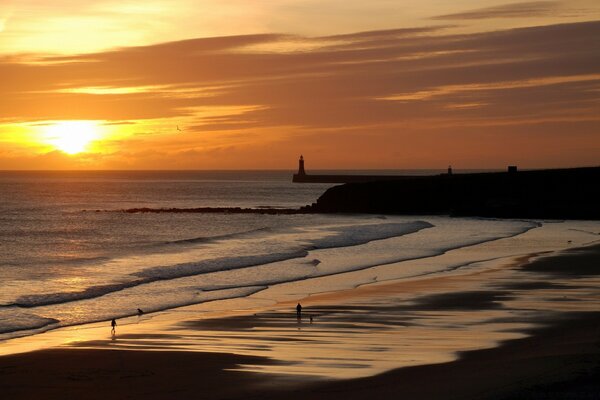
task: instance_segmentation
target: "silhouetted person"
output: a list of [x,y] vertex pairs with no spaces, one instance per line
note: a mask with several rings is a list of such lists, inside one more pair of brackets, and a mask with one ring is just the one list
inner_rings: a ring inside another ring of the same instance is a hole
[[313,321],[313,316],[311,315],[310,314],[309,319],[309,320],[312,325]]
[[117,319],[112,319],[111,324],[112,330],[111,328],[111,333],[114,335],[116,333],[115,329],[117,325],[116,320]]
[[142,316],[140,315],[144,314],[144,311],[139,308],[137,308],[138,316]]
[[297,318],[300,319],[301,319],[301,317],[302,307],[300,303],[298,303],[296,307],[297,314]]

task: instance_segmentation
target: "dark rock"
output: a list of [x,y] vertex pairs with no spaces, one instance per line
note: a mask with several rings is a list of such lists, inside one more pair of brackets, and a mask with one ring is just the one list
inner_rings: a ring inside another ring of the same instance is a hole
[[600,219],[600,167],[583,168],[491,173],[440,175],[393,181],[382,181],[345,184],[328,189],[318,200],[316,204],[307,208],[314,212],[332,213],[337,212],[389,214],[447,214],[459,216],[473,216],[511,218],[586,219]]

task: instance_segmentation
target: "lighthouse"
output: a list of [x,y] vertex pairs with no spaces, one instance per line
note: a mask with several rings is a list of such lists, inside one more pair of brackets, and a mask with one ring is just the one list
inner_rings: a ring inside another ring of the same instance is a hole
[[298,175],[306,175],[304,165],[304,160],[302,154],[299,159],[299,162]]

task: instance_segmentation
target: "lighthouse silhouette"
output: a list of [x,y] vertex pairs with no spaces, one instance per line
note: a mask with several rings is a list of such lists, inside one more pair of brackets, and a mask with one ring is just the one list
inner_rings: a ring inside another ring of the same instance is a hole
[[306,175],[304,165],[304,159],[302,155],[301,155],[299,159],[299,162],[298,175]]

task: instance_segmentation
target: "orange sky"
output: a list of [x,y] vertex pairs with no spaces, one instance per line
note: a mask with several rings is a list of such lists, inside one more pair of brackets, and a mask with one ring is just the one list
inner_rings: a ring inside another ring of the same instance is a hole
[[600,7],[597,1],[535,1],[531,2],[406,0],[341,1],[286,0],[274,1],[158,0],[141,2],[106,0],[90,2],[28,0],[8,1],[0,4],[0,169],[294,169],[299,153],[304,154],[309,168],[443,168],[450,164],[457,168],[502,168],[511,163],[525,168],[600,165]]

